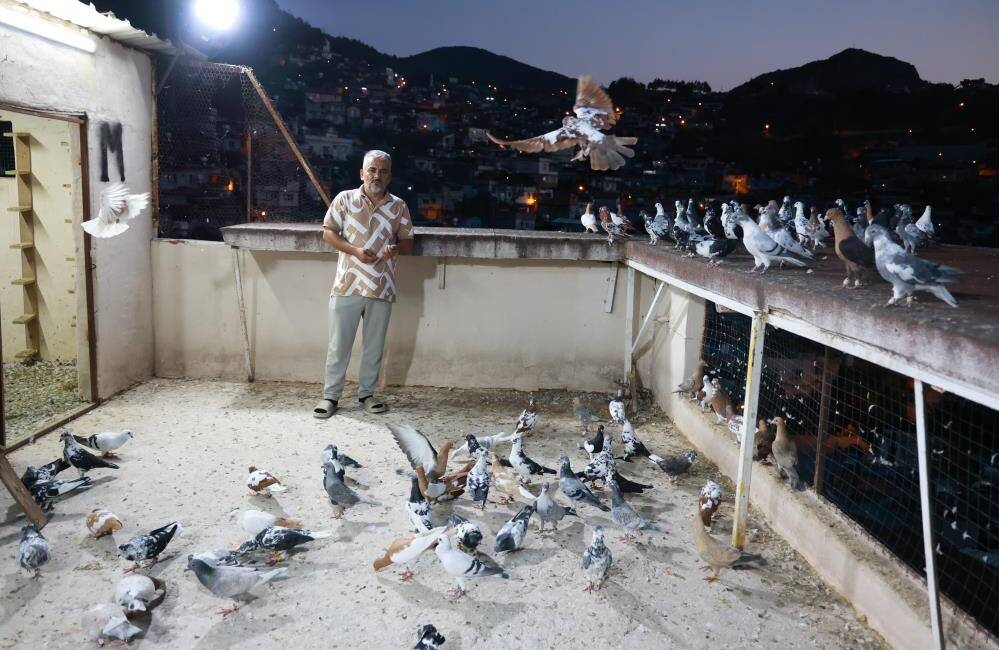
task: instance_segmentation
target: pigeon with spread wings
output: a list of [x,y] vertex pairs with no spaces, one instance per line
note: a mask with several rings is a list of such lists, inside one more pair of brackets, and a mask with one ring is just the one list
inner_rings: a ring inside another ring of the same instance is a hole
[[138,216],[149,205],[150,193],[131,194],[126,186],[121,183],[114,183],[102,189],[100,193],[100,205],[97,218],[86,221],[81,224],[85,231],[93,236],[101,238],[109,238],[122,233],[129,228],[128,221]]
[[637,144],[637,137],[620,137],[602,132],[613,127],[617,119],[614,107],[608,94],[592,79],[584,76],[579,79],[573,114],[564,117],[560,128],[536,137],[519,140],[502,140],[487,132],[489,139],[498,145],[509,146],[526,153],[553,152],[579,145],[579,150],[573,160],[582,160],[589,157],[592,170],[615,170],[625,165],[625,158],[634,157],[634,151],[628,147]]

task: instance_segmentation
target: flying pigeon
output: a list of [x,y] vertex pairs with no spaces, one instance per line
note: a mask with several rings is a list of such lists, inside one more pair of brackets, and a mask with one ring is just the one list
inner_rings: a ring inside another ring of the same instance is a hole
[[86,472],[98,468],[102,468],[119,469],[119,466],[102,459],[88,452],[85,448],[78,444],[72,435],[67,430],[60,435],[60,438],[64,444],[63,453],[63,459],[79,471],[81,477],[86,475]]
[[562,451],[559,458],[560,463],[559,486],[563,494],[573,501],[587,504],[597,508],[605,512],[609,512],[610,508],[600,502],[598,498],[580,481],[572,470],[568,456]]
[[699,514],[701,521],[705,527],[711,527],[713,515],[717,510],[720,504],[722,497],[722,488],[716,482],[709,480],[700,491],[699,500],[700,509]]
[[447,461],[452,445],[452,441],[445,441],[442,445],[440,452],[434,448],[425,435],[408,425],[398,425],[388,424],[387,426],[396,442],[405,455],[414,469],[418,466],[422,467],[427,479],[429,492],[428,498],[437,498],[444,494],[444,486],[439,483],[440,479],[446,472]]
[[581,400],[578,396],[573,398],[574,413],[574,417],[583,424],[585,431],[589,431],[589,424],[596,422],[602,422],[603,420],[591,412],[589,408],[585,405],[583,405]]
[[615,397],[608,403],[608,408],[612,421],[619,424],[623,424],[626,419],[624,396],[624,390],[619,388],[616,392]]
[[239,517],[240,525],[244,531],[254,535],[271,526],[278,526],[296,529],[302,529],[302,523],[295,519],[280,517],[271,513],[259,510],[252,509],[241,512]]
[[434,529],[430,529],[417,535],[403,537],[393,540],[383,554],[374,560],[372,565],[375,573],[389,566],[395,565],[404,567],[404,571],[399,575],[400,581],[405,582],[410,580],[414,574],[407,566],[414,562],[425,552],[437,544],[440,537],[445,531],[447,527],[443,526]]
[[592,211],[593,203],[587,203],[584,211],[580,218],[580,221],[584,228],[584,232],[599,233],[598,220]]
[[697,453],[693,450],[682,453],[663,457],[652,454],[648,457],[650,461],[656,465],[670,477],[674,479],[689,472],[690,468],[697,457]]
[[534,505],[539,517],[539,533],[543,532],[546,524],[551,522],[553,530],[557,530],[557,525],[559,521],[567,515],[578,516],[576,512],[573,508],[563,506],[554,499],[554,494],[558,488],[558,485],[544,480],[541,484],[541,490],[539,495],[535,501]]
[[484,510],[490,487],[491,481],[491,476],[489,472],[486,468],[486,450],[478,450],[476,453],[476,463],[468,475],[466,487],[473,502],[481,502],[481,509]]
[[101,190],[98,216],[94,219],[86,221],[81,224],[83,228],[88,234],[100,238],[109,238],[122,233],[129,228],[128,221],[138,216],[149,205],[150,193],[130,194],[128,188],[123,183],[114,183]]
[[339,451],[337,446],[333,444],[329,444],[324,449],[321,455],[321,462],[323,466],[329,460],[336,460],[345,468],[363,468],[363,466],[357,461]]
[[710,569],[713,573],[704,580],[711,582],[715,581],[723,568],[742,566],[760,566],[766,564],[765,560],[760,556],[742,552],[735,548],[716,539],[707,532],[701,520],[698,506],[698,510],[691,519],[691,524],[695,548],[702,560],[706,563],[705,570]]
[[892,241],[887,232],[882,226],[875,224],[868,228],[867,233],[868,240],[873,242],[876,267],[881,277],[892,285],[892,296],[887,304],[892,305],[904,297],[910,305],[914,291],[927,291],[952,307],[957,307],[957,302],[944,285],[957,281],[962,272],[955,268],[925,260],[906,253],[902,247]]
[[164,595],[164,588],[161,580],[158,588],[154,580],[147,576],[137,574],[124,577],[117,584],[114,595],[114,601],[128,612],[142,612],[147,611],[151,608],[151,604],[161,599]]
[[477,547],[484,537],[480,526],[456,513],[452,513],[449,517],[448,524],[454,530],[455,536],[459,549],[467,553],[474,553]]
[[95,450],[101,451],[103,457],[108,458],[116,457],[112,450],[120,448],[127,442],[133,438],[133,433],[128,430],[113,432],[111,431],[98,433],[87,437],[77,436],[73,436],[78,443]]
[[109,510],[103,509],[94,509],[87,517],[85,522],[86,526],[90,532],[91,537],[98,538],[112,534],[117,531],[122,529],[123,525],[119,518]]
[[637,137],[620,137],[603,133],[615,124],[617,116],[611,100],[604,90],[589,77],[583,76],[578,81],[576,99],[573,109],[574,115],[565,115],[560,128],[542,135],[522,140],[500,140],[487,131],[487,137],[496,144],[512,147],[525,153],[552,152],[576,146],[581,147],[572,160],[590,159],[591,168],[598,171],[618,169],[625,164],[625,157],[630,158],[635,154],[629,147],[637,143]]
[[465,592],[465,580],[474,579],[497,575],[505,579],[510,578],[505,570],[491,558],[481,553],[472,556],[453,547],[450,539],[446,533],[440,535],[435,550],[442,566],[449,575],[455,579],[457,587],[448,592],[448,596],[453,599],[460,598]]
[[142,629],[128,621],[125,610],[119,605],[110,603],[102,603],[92,608],[83,614],[81,624],[85,639],[103,646],[107,639],[112,639],[126,643],[134,637],[142,632]]
[[656,524],[646,520],[637,513],[623,498],[617,482],[612,477],[607,480],[607,486],[611,495],[611,517],[615,523],[625,529],[627,533],[626,538],[631,541],[637,532],[644,530],[661,531],[660,527]]
[[[263,571],[255,568],[239,566],[214,565],[192,556],[188,556],[187,570],[193,571],[199,582],[216,596],[233,600],[244,600],[253,596],[252,592],[266,584],[280,578],[287,576],[287,568],[280,568]],[[234,613],[239,607],[238,603],[234,603],[233,607],[220,609],[220,613],[224,616]]]
[[445,637],[439,633],[436,627],[431,624],[422,625],[417,628],[417,643],[413,646],[412,650],[438,650],[445,641]]
[[847,275],[843,282],[843,286],[849,288],[852,281],[854,288],[862,286],[861,278],[864,268],[875,268],[874,251],[857,238],[847,223],[843,212],[836,208],[830,208],[826,214],[827,220],[833,224],[836,254],[845,263]]
[[528,406],[523,410],[518,420],[515,432],[517,434],[522,434],[530,432],[536,425],[538,418],[537,407],[535,399],[532,394],[529,398]]
[[582,560],[582,566],[589,585],[584,590],[590,592],[601,589],[605,583],[612,561],[612,555],[609,549],[605,544],[603,538],[603,529],[600,525],[594,528],[594,530],[591,543],[584,552]]
[[341,518],[347,509],[361,503],[374,506],[381,506],[380,502],[359,494],[346,485],[343,480],[344,470],[337,460],[333,459],[324,465],[324,487],[331,504],[337,507],[334,518]]
[[418,478],[414,476],[411,480],[411,490],[406,505],[408,516],[416,531],[420,533],[430,530],[432,526],[432,516],[430,503],[421,492]]
[[523,440],[521,435],[517,435],[512,442],[509,460],[511,468],[520,475],[528,478],[533,475],[556,474],[556,470],[541,465],[526,455],[523,449]]
[[494,548],[494,553],[510,552],[521,548],[526,538],[529,522],[535,511],[535,506],[532,504],[527,504],[517,514],[503,525],[496,537]]
[[173,522],[147,533],[136,536],[118,547],[123,557],[136,563],[128,572],[133,572],[139,567],[139,563],[145,560],[152,560],[153,565],[180,528],[179,522]]
[[246,481],[248,488],[256,494],[261,494],[265,496],[270,496],[270,494],[282,492],[287,489],[275,476],[266,470],[259,469],[251,465],[248,470],[249,474]]
[[797,470],[798,459],[795,442],[789,437],[784,419],[778,416],[771,419],[776,428],[776,435],[771,447],[771,451],[781,474],[786,475],[793,489],[798,490],[804,490],[804,483],[800,480]]
[[271,560],[272,564],[278,561],[283,557],[283,552],[288,551],[297,547],[315,540],[327,538],[332,536],[332,531],[318,531],[298,530],[277,526],[272,526],[263,530],[252,539],[247,541],[240,545],[238,553],[245,555],[260,550],[267,550],[273,553]]
[[753,256],[755,264],[753,268],[753,272],[762,267],[764,273],[773,262],[785,263],[801,267],[807,266],[804,262],[793,256],[792,252],[780,245],[768,235],[749,216],[742,214],[737,222],[743,231],[742,241],[749,253]]
[[33,572],[33,578],[39,577],[39,568],[49,561],[49,546],[47,540],[35,526],[30,524],[22,527],[18,551],[18,563],[23,569]]

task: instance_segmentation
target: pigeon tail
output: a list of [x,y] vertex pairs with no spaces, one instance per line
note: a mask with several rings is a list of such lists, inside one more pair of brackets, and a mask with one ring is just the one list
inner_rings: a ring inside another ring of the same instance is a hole
[[955,308],[959,305],[956,300],[946,287],[939,285],[929,287],[929,289],[936,297],[950,306]]
[[82,223],[83,229],[92,236],[100,238],[108,238],[113,237],[122,233],[129,229],[129,225],[123,222],[107,223],[98,217]]
[[742,567],[753,568],[763,567],[767,565],[767,560],[760,555],[747,553],[743,553],[732,563],[732,568]]
[[772,258],[776,261],[783,263],[789,264],[800,267],[804,267],[808,265],[803,261],[794,257],[786,256],[780,256]]

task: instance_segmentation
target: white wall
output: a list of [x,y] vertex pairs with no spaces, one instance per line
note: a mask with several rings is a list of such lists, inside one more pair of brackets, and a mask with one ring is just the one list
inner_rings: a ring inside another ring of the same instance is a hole
[[[59,22],[97,41],[97,53],[89,54],[0,25],[0,101],[41,110],[87,114],[88,119],[90,206],[91,214],[96,217],[100,190],[107,184],[100,181],[100,123],[106,121],[122,123],[126,183],[133,192],[151,191],[152,76],[150,60],[146,54]],[[153,234],[148,210],[126,233],[109,240],[94,240],[93,249],[98,391],[103,398],[153,374],[152,286],[149,242]],[[109,174],[112,181],[118,179],[115,156],[109,152]],[[16,5],[8,0],[0,0],[0,6]]]
[[[437,258],[403,257],[396,275],[400,294],[393,311],[383,368],[387,384],[517,388],[566,388],[607,391],[622,374],[624,353],[625,270],[620,270],[613,313],[604,313],[603,302],[612,265],[607,263],[446,259],[444,289],[439,288]],[[153,241],[154,310],[157,376],[245,378],[243,350],[235,292],[231,249],[220,243],[170,240]],[[240,251],[251,346],[257,379],[321,382],[325,358],[328,297],[336,262],[333,254],[270,253]],[[646,302],[652,296],[648,285],[643,285],[641,299]],[[356,377],[356,353],[347,376]]]

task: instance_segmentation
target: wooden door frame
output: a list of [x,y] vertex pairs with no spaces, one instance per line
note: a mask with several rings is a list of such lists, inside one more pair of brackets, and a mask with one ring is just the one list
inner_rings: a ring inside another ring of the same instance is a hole
[[[46,433],[64,424],[66,420],[74,418],[98,405],[101,401],[98,393],[97,372],[96,320],[95,315],[92,249],[93,244],[91,234],[84,232],[83,243],[87,343],[86,348],[88,359],[90,403],[82,409],[75,409],[67,418],[46,427],[35,435]],[[89,122],[86,113],[61,112],[37,109],[12,103],[0,102],[0,109],[43,118],[69,122],[78,125],[80,153],[82,210],[82,222],[91,219],[89,164],[88,133]],[[30,437],[11,447],[6,447],[6,424],[4,416],[4,396],[2,372],[0,372],[0,449],[6,452],[33,440],[35,436]],[[2,343],[0,343],[0,358],[2,358]],[[79,364],[79,349],[76,360]]]

